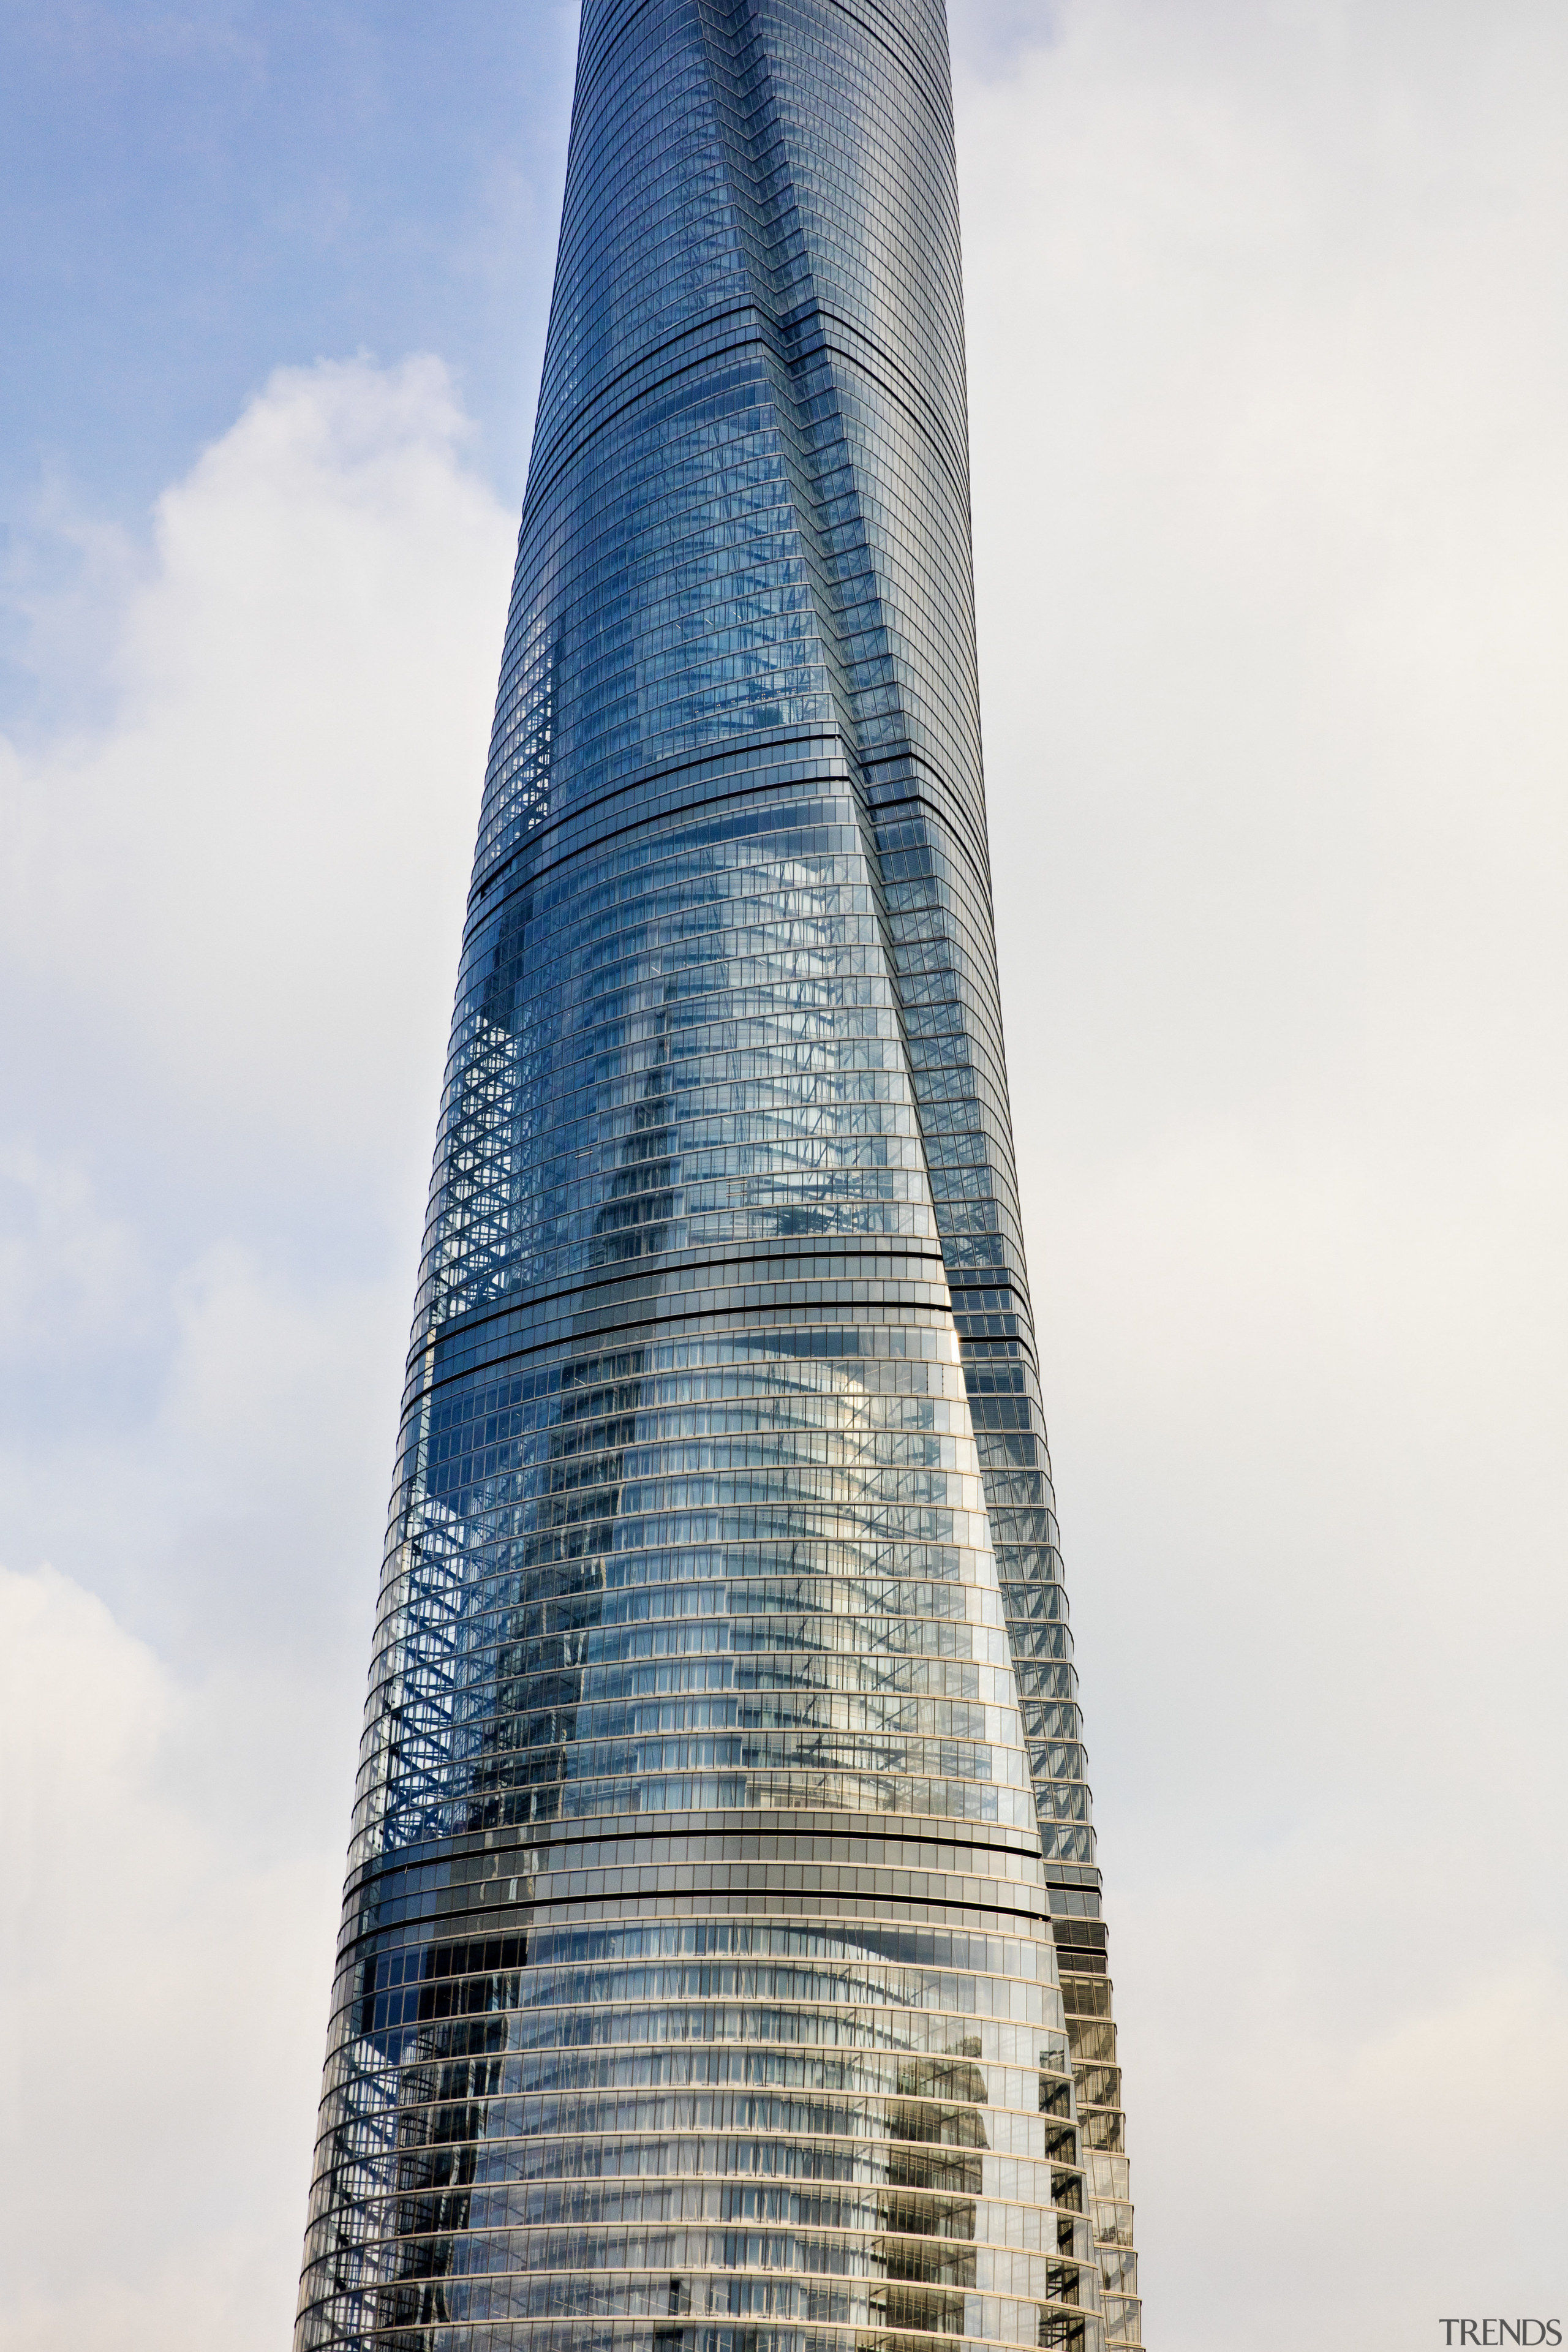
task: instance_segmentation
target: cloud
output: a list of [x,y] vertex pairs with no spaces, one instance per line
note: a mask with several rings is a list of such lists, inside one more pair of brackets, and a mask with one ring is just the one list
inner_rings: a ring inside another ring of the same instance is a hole
[[1425,2345],[1434,2313],[1536,2309],[1559,2292],[1552,2197],[1565,2158],[1562,1806],[1560,1463],[1568,1261],[1559,1209],[1568,1157],[1559,1013],[1568,973],[1564,932],[1568,457],[1558,402],[1568,331],[1551,283],[1568,204],[1554,106],[1568,37],[1555,12],[1075,0],[1050,46],[959,82],[984,698],[1005,1002],[1036,1008],[1010,1034],[1015,1109],[1119,1990],[1149,2336],[1171,2352],[1269,2342]]
[[30,2352],[75,2352],[99,2345],[130,2352],[281,2341],[291,2305],[317,2065],[300,2020],[323,2007],[339,1856],[323,1843],[271,1857],[258,1851],[253,1816],[265,1810],[264,1763],[212,1690],[188,1689],[89,1591],[47,1567],[28,1576],[0,1569],[0,1864],[9,1893],[0,1961],[0,2029],[9,2058],[0,2133],[4,2142],[6,2341]]
[[282,372],[158,504],[152,543],[81,661],[84,702],[109,715],[1,751],[0,961],[11,1003],[9,1139],[0,1134],[0,1274],[11,1554],[23,1564],[50,1555],[163,1639],[195,1611],[215,1636],[258,1580],[280,1612],[344,1542],[347,1497],[360,1550],[378,1546],[380,1503],[366,1544],[364,1493],[384,1482],[392,1443],[399,1339],[415,1259],[513,526],[463,461],[466,425],[445,370],[425,358],[384,370],[362,362]]
[[26,1146],[0,1153],[0,1360],[28,1379],[37,1379],[41,1360],[75,1360],[85,1348],[122,1349],[135,1344],[144,1331],[148,1306],[146,1272],[134,1234],[122,1219],[100,1205],[80,1167],[48,1162]]
[[[465,460],[466,425],[445,370],[429,359],[282,371],[158,505],[150,545],[110,564],[87,524],[67,535],[89,557],[77,590],[53,559],[17,572],[45,668],[73,641],[81,675],[72,719],[1,746],[0,954],[10,1003],[8,1131],[0,1134],[0,1866],[15,1889],[3,1946],[5,2340],[29,2352],[247,2352],[287,2340],[297,2273],[333,1936],[414,1265],[514,528]],[[64,706],[54,675],[38,708]]]
[[98,654],[115,698],[109,723],[7,759],[8,848],[0,908],[17,979],[52,1004],[66,997],[92,1081],[130,1061],[156,1090],[158,1116],[221,1129],[224,1155],[325,1150],[353,1160],[373,1215],[385,1205],[387,1106],[405,1100],[402,1071],[416,1057],[432,1106],[450,994],[452,953],[493,695],[513,526],[461,460],[464,421],[441,363],[419,358],[385,371],[362,362],[279,372],[237,422],[157,504],[152,561]]

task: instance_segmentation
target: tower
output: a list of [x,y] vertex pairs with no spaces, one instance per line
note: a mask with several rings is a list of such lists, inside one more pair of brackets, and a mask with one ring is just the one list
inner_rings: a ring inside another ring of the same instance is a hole
[[296,2352],[932,2352],[938,2336],[1094,2352],[1140,2340],[1105,1942],[1017,1204],[991,915],[973,614],[958,218],[945,23],[940,0],[585,0],[555,289],[462,953],[401,1426],[334,1990]]

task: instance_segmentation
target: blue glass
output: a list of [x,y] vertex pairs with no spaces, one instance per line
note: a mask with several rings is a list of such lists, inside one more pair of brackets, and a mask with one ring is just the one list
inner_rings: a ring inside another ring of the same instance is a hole
[[941,8],[586,0],[552,320],[457,991],[372,1667],[295,2346],[416,2352],[928,2352],[938,2336],[1090,2352],[1139,2341],[1139,2308],[1103,1923],[1017,1205],[992,923],[971,590],[960,259],[945,23]]

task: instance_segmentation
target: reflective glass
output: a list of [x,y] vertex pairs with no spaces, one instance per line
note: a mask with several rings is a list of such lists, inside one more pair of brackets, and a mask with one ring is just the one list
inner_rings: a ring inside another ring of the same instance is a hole
[[993,940],[970,574],[961,280],[945,19],[923,0],[892,12],[813,0],[586,0],[553,302],[441,1108],[365,1719],[296,2344],[416,2351],[927,2352],[939,2336],[1091,2352],[1140,2340],[1136,2268],[1092,1823],[1022,1246]]

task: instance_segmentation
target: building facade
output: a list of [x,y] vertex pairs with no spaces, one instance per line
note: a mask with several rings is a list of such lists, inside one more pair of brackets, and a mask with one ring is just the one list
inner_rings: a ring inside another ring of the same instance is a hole
[[1098,2352],[1141,2338],[1104,1929],[1018,1213],[993,936],[973,614],[960,256],[947,38],[939,0],[585,0],[557,275],[452,1029],[365,1720],[298,2324],[296,2352],[933,2352],[939,2336]]

